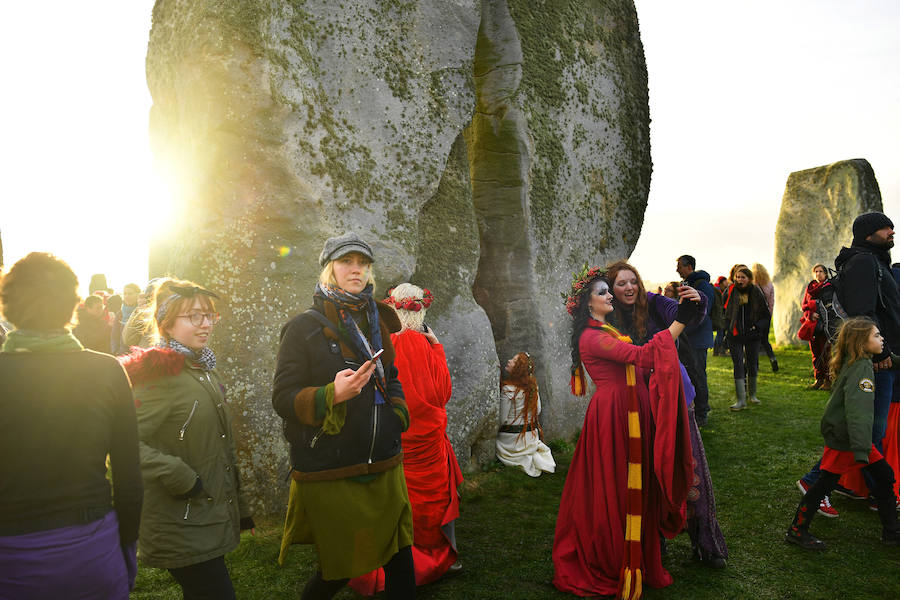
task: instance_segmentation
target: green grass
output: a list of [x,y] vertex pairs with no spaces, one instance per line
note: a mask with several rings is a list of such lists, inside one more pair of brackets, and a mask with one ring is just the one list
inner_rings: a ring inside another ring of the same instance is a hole
[[[663,561],[676,581],[667,589],[646,591],[645,598],[738,599],[894,599],[900,597],[900,549],[880,546],[880,528],[876,514],[867,509],[866,503],[837,498],[833,501],[840,514],[838,519],[816,518],[811,530],[830,545],[827,553],[811,553],[783,543],[783,536],[800,496],[794,483],[813,463],[822,451],[818,423],[828,393],[804,389],[811,380],[809,351],[786,349],[777,352],[781,370],[773,375],[763,354],[758,395],[763,404],[735,414],[727,410],[734,398],[730,358],[708,357],[712,413],[703,435],[716,492],[719,520],[731,552],[726,570],[711,570],[694,561],[686,533],[669,542],[669,556]],[[553,589],[551,551],[558,505],[573,445],[562,441],[553,444],[559,468],[556,474],[535,479],[496,463],[481,473],[468,474],[462,490],[461,518],[457,521],[457,534],[464,571],[460,576],[419,588],[418,597],[425,600],[530,599],[572,598]],[[313,549],[295,545],[284,568],[276,565],[280,536],[280,515],[261,523],[254,538],[245,533],[240,547],[226,558],[240,599],[295,599],[315,565]],[[178,589],[165,571],[141,567],[133,599],[181,598]],[[341,599],[360,598],[349,587],[335,597]]]

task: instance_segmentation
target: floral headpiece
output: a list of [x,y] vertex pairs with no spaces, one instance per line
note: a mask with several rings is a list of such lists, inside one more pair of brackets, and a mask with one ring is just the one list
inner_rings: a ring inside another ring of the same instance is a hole
[[577,297],[583,292],[589,288],[591,283],[599,277],[605,275],[606,271],[597,266],[589,267],[586,261],[580,272],[573,273],[573,278],[571,286],[568,292],[562,292],[561,295],[565,302],[566,309],[569,314],[574,316],[577,306]]
[[388,289],[387,296],[384,301],[387,304],[392,306],[396,309],[402,309],[414,312],[418,312],[423,309],[428,309],[431,305],[434,299],[432,292],[423,287],[423,296],[421,299],[414,297],[408,297],[400,299],[392,298],[393,287]]

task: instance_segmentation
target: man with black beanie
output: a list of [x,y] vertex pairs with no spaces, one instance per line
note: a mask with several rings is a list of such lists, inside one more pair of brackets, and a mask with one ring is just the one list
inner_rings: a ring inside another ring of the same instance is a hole
[[848,316],[865,316],[874,320],[884,338],[884,349],[880,355],[873,357],[875,368],[875,411],[873,427],[873,443],[881,452],[892,394],[894,375],[890,353],[900,351],[900,291],[891,271],[890,249],[894,246],[894,227],[892,221],[881,212],[869,212],[856,217],[852,227],[853,241],[849,248],[843,247],[835,260],[835,266],[841,273],[841,287],[840,300]]

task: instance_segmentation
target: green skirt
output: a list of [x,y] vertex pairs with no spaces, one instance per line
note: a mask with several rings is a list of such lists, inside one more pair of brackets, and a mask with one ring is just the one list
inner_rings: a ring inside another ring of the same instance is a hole
[[378,475],[373,480],[365,483],[349,479],[315,482],[299,482],[292,480],[279,560],[282,565],[291,544],[315,544],[323,578],[327,580],[350,578],[365,574],[385,564],[400,549],[413,544],[412,514],[402,463]]

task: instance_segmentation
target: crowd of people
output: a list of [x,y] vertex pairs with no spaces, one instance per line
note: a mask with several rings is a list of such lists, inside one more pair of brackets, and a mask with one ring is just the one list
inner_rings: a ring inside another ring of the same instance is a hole
[[[13,265],[0,282],[2,352],[0,356],[0,449],[7,458],[0,467],[0,587],[12,597],[127,598],[136,577],[137,562],[168,570],[187,598],[235,598],[234,588],[224,558],[255,525],[242,487],[225,381],[209,343],[219,318],[216,292],[194,282],[167,277],[125,286],[120,297],[95,275],[87,299],[77,298],[77,277],[60,258],[34,252]],[[453,388],[442,343],[424,319],[434,299],[429,290],[406,282],[391,288],[383,301],[374,297],[373,247],[354,232],[325,240],[311,306],[282,327],[271,400],[289,446],[290,487],[279,559],[282,563],[293,544],[314,544],[319,563],[301,593],[304,599],[331,598],[346,584],[363,594],[414,599],[417,587],[463,571],[455,539],[462,474],[447,434],[447,411]],[[657,293],[647,291],[636,267],[622,260],[603,267],[585,265],[564,294],[571,323],[571,392],[582,397],[594,386],[561,497],[551,557],[556,588],[580,596],[608,595],[637,600],[645,589],[673,583],[662,562],[667,540],[686,531],[698,562],[712,568],[726,568],[729,553],[717,516],[714,490],[701,433],[710,421],[707,351],[731,357],[737,412],[758,403],[758,355],[766,351],[773,371],[780,369],[768,340],[775,292],[764,266],[737,264],[714,283],[691,255],[676,258],[678,280]],[[900,544],[896,473],[900,456],[900,414],[892,403],[900,337],[900,268],[890,268],[893,224],[880,212],[856,218],[853,243],[836,257],[837,276],[818,263],[802,301],[801,337],[811,344],[815,388],[832,392],[821,423],[825,446],[821,460],[796,483],[804,494],[784,539],[809,550],[826,545],[808,531],[814,514],[836,517],[830,493],[870,499],[881,520],[883,542]],[[532,477],[555,473],[556,463],[542,436],[540,396],[533,357],[525,350],[508,358],[501,370],[496,454],[501,463]]]

